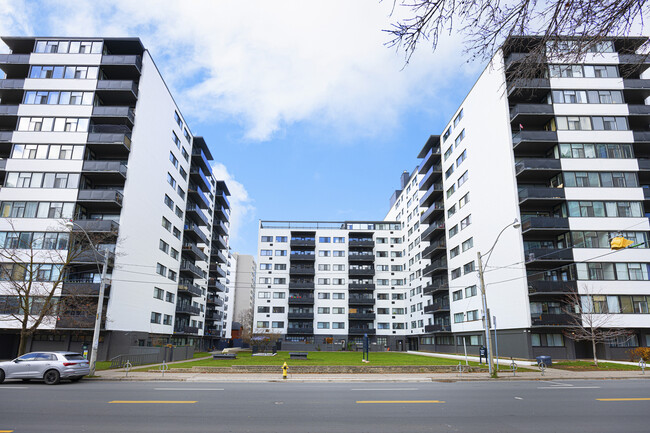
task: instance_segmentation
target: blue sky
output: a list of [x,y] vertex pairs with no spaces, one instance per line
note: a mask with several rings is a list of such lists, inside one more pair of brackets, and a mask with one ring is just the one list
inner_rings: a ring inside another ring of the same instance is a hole
[[483,68],[483,64],[465,63],[460,36],[447,34],[435,55],[425,44],[405,68],[403,55],[384,45],[390,38],[382,30],[389,27],[392,1],[354,0],[248,2],[204,1],[136,1],[84,2],[0,0],[0,35],[65,36],[139,36],[150,51],[195,134],[204,136],[215,158],[215,174],[229,183],[233,208],[231,245],[234,251],[256,255],[258,220],[344,220],[383,219],[388,209],[388,201],[403,170],[413,171],[418,162],[416,156],[430,134],[439,134]]

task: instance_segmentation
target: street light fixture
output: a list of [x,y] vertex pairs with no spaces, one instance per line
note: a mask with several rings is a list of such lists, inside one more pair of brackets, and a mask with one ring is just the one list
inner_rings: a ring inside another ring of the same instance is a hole
[[103,302],[105,290],[105,285],[108,262],[108,252],[101,253],[91,240],[89,235],[83,227],[71,220],[65,223],[65,225],[71,232],[76,225],[85,235],[95,254],[101,255],[104,260],[101,272],[101,278],[96,313],[90,359],[90,371],[89,375],[93,376],[95,372],[100,332],[101,321],[103,310]]
[[498,234],[492,246],[484,256],[487,256],[484,266],[482,262],[482,256],[480,252],[477,252],[478,262],[478,268],[483,309],[484,328],[486,339],[488,355],[488,361],[489,373],[492,377],[496,377],[497,373],[494,369],[492,347],[490,333],[490,320],[489,311],[487,307],[487,303],[484,276],[484,270],[499,239],[503,232],[510,227],[519,228],[521,225],[516,217],[513,222],[505,226]]

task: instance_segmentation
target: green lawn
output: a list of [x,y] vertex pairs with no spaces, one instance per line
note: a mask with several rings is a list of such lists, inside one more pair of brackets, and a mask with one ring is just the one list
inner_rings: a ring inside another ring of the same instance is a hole
[[[293,360],[289,358],[289,352],[281,351],[275,356],[253,356],[248,352],[238,352],[236,360],[216,360],[208,359],[175,364],[170,364],[170,368],[190,368],[196,366],[227,367],[233,365],[275,365],[280,366],[286,361],[289,366],[296,365],[340,366],[359,365],[366,365],[362,361],[362,352],[322,352],[314,351],[309,353],[307,360]],[[369,355],[370,365],[384,366],[419,365],[458,365],[458,360],[431,357],[393,352],[371,352]],[[473,366],[479,365],[474,362],[469,362]]]
[[620,364],[604,362],[598,362],[598,367],[594,366],[593,361],[565,361],[563,362],[553,362],[552,367],[560,369],[576,371],[641,371],[638,365],[633,366],[631,365]]
[[111,361],[99,361],[95,363],[96,369],[95,367],[96,371],[103,370],[107,370],[109,369],[111,365]]
[[195,352],[193,356],[193,358],[199,358],[211,356],[211,353],[209,352]]

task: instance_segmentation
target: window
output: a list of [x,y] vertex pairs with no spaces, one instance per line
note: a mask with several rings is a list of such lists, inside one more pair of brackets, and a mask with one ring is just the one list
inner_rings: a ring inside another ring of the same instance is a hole
[[187,161],[189,160],[189,154],[185,148],[184,147],[181,149],[181,153],[184,159]]
[[317,311],[319,315],[320,314],[329,314],[330,312],[330,308],[328,307],[318,307]]
[[182,166],[178,168],[180,174],[184,181],[185,180],[187,179],[187,173],[183,167]]
[[459,188],[468,180],[468,171],[465,171],[459,178],[457,183]]
[[472,297],[477,295],[477,289],[476,285],[474,285],[465,288],[465,297],[467,298]]
[[464,322],[464,313],[460,312],[462,313],[455,313],[454,316],[454,323],[460,323]]
[[333,293],[332,295],[332,299],[342,300],[345,299],[345,293]]
[[167,206],[168,207],[172,210],[174,209],[174,203],[172,199],[166,194],[165,193],[164,202]]
[[171,151],[170,154],[169,158],[175,168],[178,168],[178,161],[177,159]]
[[272,256],[272,250],[268,250],[264,249],[260,251],[260,256]]
[[345,251],[341,250],[334,250],[333,253],[333,257],[345,257]]
[[333,243],[345,243],[345,237],[334,237],[333,239]]
[[330,237],[319,237],[319,243],[330,243],[331,239]]
[[332,322],[332,329],[345,329],[345,323],[343,322]]
[[343,307],[332,307],[332,314],[345,314],[345,308]]
[[531,345],[535,347],[564,347],[563,334],[541,334],[531,333]]
[[269,326],[269,321],[257,321],[256,327],[259,328],[268,328]]
[[453,124],[453,125],[455,128],[463,117],[463,109],[461,109],[457,116],[455,118]]
[[321,271],[329,271],[330,269],[330,265],[328,264],[319,264],[318,266],[318,270]]
[[322,292],[318,293],[318,299],[330,299],[330,294],[328,293],[327,293]]
[[272,328],[284,328],[284,321],[272,321]]
[[479,315],[478,310],[467,311],[467,321],[474,321],[479,320]]
[[183,128],[183,134],[186,140],[189,142],[191,141],[191,137],[189,131],[185,128]]
[[171,223],[171,222],[164,217],[162,217],[162,225],[167,231],[171,231],[172,224]]
[[455,141],[455,145],[456,147],[461,143],[465,136],[465,131],[464,128],[456,138]]
[[468,215],[467,217],[461,220],[460,225],[460,229],[462,230],[469,226],[471,223],[471,215]]
[[174,119],[177,124],[178,124],[182,129],[183,125],[182,121],[178,113],[175,110],[174,115]]
[[275,313],[284,313],[285,311],[285,307],[281,307],[275,306],[272,308],[272,312]]
[[257,312],[260,313],[270,313],[270,307],[268,306],[258,306],[257,308]]
[[331,256],[331,251],[325,250],[319,250],[319,257],[327,257]]
[[452,129],[451,125],[445,132],[443,135],[443,142],[447,140],[451,133]]
[[287,250],[275,250],[275,256],[286,256],[287,254]]
[[165,291],[159,288],[155,287],[154,288],[154,292],[153,297],[156,299],[163,300]]
[[287,236],[276,236],[276,242],[286,243],[287,241]]
[[[601,143],[591,144],[587,143],[583,144],[575,143],[564,143],[559,145],[559,158],[601,158],[624,159],[633,158],[634,155],[632,145],[628,144],[607,144]],[[557,148],[555,152],[557,153]]]
[[467,157],[467,152],[468,151],[464,150],[463,151],[460,155],[456,160],[456,167],[460,166],[460,165]]
[[457,290],[452,293],[452,299],[453,301],[457,301],[463,299],[463,297],[462,290]]
[[172,140],[176,146],[176,147],[180,149],[181,143],[181,142],[176,133],[172,131]]
[[472,262],[471,262],[464,264],[463,269],[464,274],[467,274],[472,272],[475,271],[475,264],[473,260]]
[[159,263],[157,263],[156,271],[159,275],[163,276],[167,276],[166,275],[167,270],[166,267]]
[[446,161],[451,155],[453,151],[453,145],[452,145],[445,151],[444,156],[444,161]]
[[473,246],[473,238],[470,238],[463,242],[462,243],[462,251],[464,252],[472,248]]
[[468,202],[469,204],[469,193],[466,193],[459,201],[459,208],[461,208],[467,204]]
[[276,299],[285,299],[285,293],[283,292],[273,292],[273,298]]
[[172,232],[174,237],[176,237],[178,239],[182,238],[181,237],[181,232],[177,227],[173,227]]
[[160,238],[159,245],[159,249],[165,253],[168,254],[169,250],[169,244],[168,244],[164,241],[161,239]]
[[286,284],[286,278],[274,278],[273,280],[273,284]]
[[450,250],[450,258],[453,258],[459,255],[459,247],[457,246]]
[[330,327],[330,323],[328,322],[317,322],[317,328],[320,329],[329,329]]
[[456,268],[451,271],[451,280],[459,278],[461,275],[461,270],[460,268]]
[[345,271],[345,266],[347,265],[341,264],[335,264],[331,266],[333,266],[333,270],[336,271]]
[[173,316],[165,314],[163,320],[163,325],[172,325]]
[[453,173],[454,171],[454,165],[452,164],[445,172],[445,179],[449,178]]
[[455,225],[449,229],[449,238],[451,238],[457,234],[458,232],[458,227],[459,226]]
[[260,284],[271,284],[272,279],[268,277],[259,277],[259,280],[258,280]]
[[258,293],[258,299],[270,299],[271,297],[271,292],[265,291],[261,291],[259,292]]
[[275,264],[274,266],[274,270],[285,270],[287,269],[287,265],[285,264]]
[[262,236],[261,238],[261,242],[273,242],[273,236]]
[[333,279],[332,280],[332,284],[335,285],[345,285],[345,279],[339,278],[335,278]]
[[160,324],[161,322],[162,317],[161,313],[153,312],[152,311],[150,321],[151,323]]

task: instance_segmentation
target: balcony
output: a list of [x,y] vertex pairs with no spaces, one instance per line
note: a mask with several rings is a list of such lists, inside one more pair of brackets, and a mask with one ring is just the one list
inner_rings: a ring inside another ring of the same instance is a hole
[[112,233],[117,234],[119,229],[119,225],[117,222],[110,220],[102,220],[84,219],[79,220],[74,220],[72,231],[77,232],[82,229],[89,233]]
[[573,280],[565,281],[556,281],[534,280],[528,280],[528,286],[529,296],[540,295],[563,295],[577,292],[577,281]]
[[221,190],[217,190],[215,193],[215,202],[219,203],[220,204],[224,207],[230,209],[230,205],[229,201],[225,192]]
[[528,90],[546,89],[550,89],[550,80],[546,78],[524,78],[520,79],[509,80],[507,92],[509,97],[513,94]]
[[219,311],[207,311],[205,314],[205,320],[216,321],[222,321],[223,319],[223,313]]
[[292,251],[290,254],[290,260],[316,261],[315,260],[315,255],[313,251],[309,252],[298,252]]
[[182,252],[185,253],[191,257],[196,260],[203,261],[208,261],[208,257],[196,244],[189,242],[185,242],[182,247]]
[[206,298],[206,302],[209,304],[213,304],[217,306],[223,306],[224,304],[223,300],[217,296],[215,295],[208,295]]
[[348,289],[351,290],[374,290],[375,288],[375,284],[373,283],[349,283],[348,285]]
[[220,221],[213,221],[213,227],[216,232],[220,235],[228,235],[228,227],[224,222]]
[[22,65],[29,66],[30,54],[0,54],[0,65]]
[[427,313],[434,313],[438,312],[449,311],[450,306],[449,301],[445,301],[447,302],[434,302],[431,304],[424,307],[424,312]]
[[429,256],[436,257],[442,254],[446,253],[446,243],[444,239],[441,239],[431,243],[431,244],[423,250],[422,255],[423,258],[428,258]]
[[202,243],[208,245],[209,241],[199,226],[191,222],[187,222],[184,226],[184,234],[194,241]]
[[538,265],[542,263],[550,263],[554,265],[559,264],[558,262],[570,263],[574,261],[572,249],[542,248],[533,248],[524,251],[526,259],[526,264],[533,264]]
[[138,55],[102,55],[101,64],[103,70],[110,73],[111,76],[117,75],[126,76],[137,78],[140,74],[142,66],[142,58]]
[[177,304],[175,310],[176,314],[185,314],[197,316],[200,314],[200,308],[188,304],[182,303],[184,304]]
[[[56,329],[93,329],[94,327],[96,314],[88,314],[84,316],[59,316],[56,322]],[[105,330],[105,317],[104,317],[101,324],[101,328]]]
[[349,320],[375,320],[375,313],[351,313],[351,311],[348,315]]
[[440,146],[432,146],[423,158],[421,163],[418,169],[420,173],[427,172],[432,165],[440,161]]
[[565,199],[565,192],[563,188],[555,188],[536,187],[532,188],[523,188],[519,190],[519,200],[520,206],[525,205],[530,205],[548,207],[554,206],[562,203]]
[[225,237],[224,237],[220,235],[213,235],[212,239],[213,243],[213,247],[216,246],[217,248],[222,250],[227,248],[227,243]]
[[423,241],[432,242],[440,236],[445,236],[445,222],[436,222],[428,226],[421,235],[421,240]]
[[348,257],[348,261],[350,262],[365,261],[374,261],[375,255],[374,257],[374,253],[370,252],[354,252],[350,251]]
[[90,132],[87,139],[87,143],[90,149],[94,151],[98,155],[109,157],[128,157],[131,145],[131,133],[129,132],[118,133],[104,132]]
[[358,268],[354,268],[350,267],[348,273],[351,276],[374,276],[375,274],[375,270],[374,268],[366,269]]
[[193,284],[188,283],[186,284],[179,284],[178,287],[178,293],[181,294],[187,294],[193,297],[200,297],[202,296],[202,292],[201,288]]
[[374,248],[376,242],[372,239],[356,239],[350,238],[348,242],[349,247],[361,247]]
[[294,335],[298,335],[313,334],[314,328],[312,327],[299,327],[301,328],[293,327],[289,327],[287,330],[287,334]]
[[374,305],[375,301],[374,297],[362,297],[350,296],[348,301],[349,305]]
[[91,117],[98,123],[106,123],[108,122],[121,123],[132,127],[135,120],[135,112],[130,106],[94,106]]
[[292,238],[290,241],[290,246],[293,247],[315,247],[315,239],[302,239]]
[[313,281],[290,281],[289,284],[289,289],[314,289],[315,285]]
[[224,221],[225,222],[229,221],[230,215],[229,211],[225,208],[221,206],[217,205],[216,204],[214,211],[214,216],[216,220]]
[[566,314],[542,314],[538,315],[531,315],[532,326],[536,327],[541,326],[568,326],[574,324],[574,322],[571,317]]
[[446,333],[451,332],[451,325],[437,324],[434,324],[430,325],[425,325],[425,332],[428,333],[441,333],[445,332]]
[[433,295],[445,293],[449,291],[447,278],[443,279],[437,279],[433,280],[430,284],[423,288],[423,295]]
[[528,158],[520,161],[515,164],[515,170],[518,181],[529,182],[545,182],[562,171],[560,159],[542,158]]
[[624,77],[623,82],[624,89],[635,89],[650,90],[650,79],[629,79],[625,78]]
[[192,166],[190,169],[190,178],[205,191],[211,191],[211,183],[203,172],[203,170],[197,166]]
[[122,183],[125,181],[127,174],[127,168],[126,164],[120,161],[90,160],[83,161],[82,172],[85,178],[95,181],[114,184],[117,183]]
[[434,221],[438,219],[443,215],[444,211],[444,204],[442,201],[438,201],[431,204],[425,212],[421,215],[420,219],[420,223],[428,225]]
[[312,296],[306,296],[296,297],[290,296],[288,300],[289,305],[310,305],[314,304],[314,297]]
[[313,320],[314,314],[313,312],[293,312],[289,311],[288,314],[288,320]]
[[[18,105],[0,105],[0,116],[3,116],[16,117],[18,113]],[[15,118],[11,121],[15,122]]]
[[295,275],[315,275],[315,268],[312,266],[290,266],[289,271],[290,274]]
[[175,325],[174,328],[174,334],[193,335],[198,335],[199,331],[199,328],[197,327],[188,326],[184,325]]
[[181,274],[185,273],[190,275],[195,278],[205,278],[205,273],[197,266],[187,261],[182,260],[180,265],[180,269]]
[[520,130],[522,131],[512,133],[513,148],[518,152],[534,154],[544,154],[552,147],[558,143],[557,132],[553,131],[535,130]]
[[526,220],[522,223],[522,234],[541,234],[558,235],[567,232],[569,229],[569,222],[568,218],[542,217],[533,217]]
[[539,124],[546,124],[554,115],[553,105],[549,104],[531,104],[524,103],[520,104],[516,104],[513,108],[510,109],[510,122],[523,123],[528,125],[532,122]]
[[13,131],[0,131],[0,142],[12,142],[13,135]]
[[196,184],[190,182],[188,185],[188,195],[191,199],[195,201],[199,208],[204,209],[210,209],[210,202],[204,193],[200,190]]
[[226,286],[215,278],[209,278],[208,281],[208,289],[211,291],[215,291],[226,292],[227,290]]
[[[209,222],[207,217],[200,208],[197,204],[190,201],[188,201],[186,207],[186,216],[199,226],[208,226]],[[217,225],[215,222],[215,227]]]
[[227,274],[225,270],[219,266],[217,265],[215,265],[210,267],[210,273],[213,274],[217,274],[215,275],[219,278],[226,278]]
[[122,208],[123,196],[121,192],[114,190],[88,189],[83,189],[78,192],[77,202],[84,205],[86,208],[98,211],[103,210],[107,211],[111,210],[118,211]]
[[[100,282],[96,282],[91,279],[86,280],[67,280],[63,282],[61,294],[63,296],[69,295],[74,296],[99,296]],[[104,297],[108,299],[110,291],[110,282],[107,282],[105,288]]]
[[24,89],[24,79],[0,79],[0,91],[3,90],[18,90],[22,92]]
[[429,189],[434,182],[440,180],[442,176],[442,164],[432,164],[428,170],[425,174],[419,185],[418,189],[421,191],[425,191]]
[[447,261],[445,256],[445,258],[434,261],[424,268],[423,274],[425,277],[438,274],[447,272]]
[[438,201],[442,198],[443,192],[444,191],[442,183],[433,183],[430,187],[426,192],[420,199],[420,207],[429,207],[433,202]]
[[223,264],[227,263],[227,257],[219,250],[213,248],[211,256],[213,257],[215,262],[219,264]]
[[136,82],[129,80],[98,80],[96,92],[103,102],[108,105],[120,105],[133,106],[136,104],[138,95],[138,85]]
[[350,327],[348,331],[349,336],[350,335],[365,335],[363,334],[371,335],[375,335],[376,333],[376,329],[372,328],[352,327]]
[[197,147],[192,147],[192,162],[197,164],[200,168],[207,172],[210,172],[210,165],[209,160],[202,149]]

